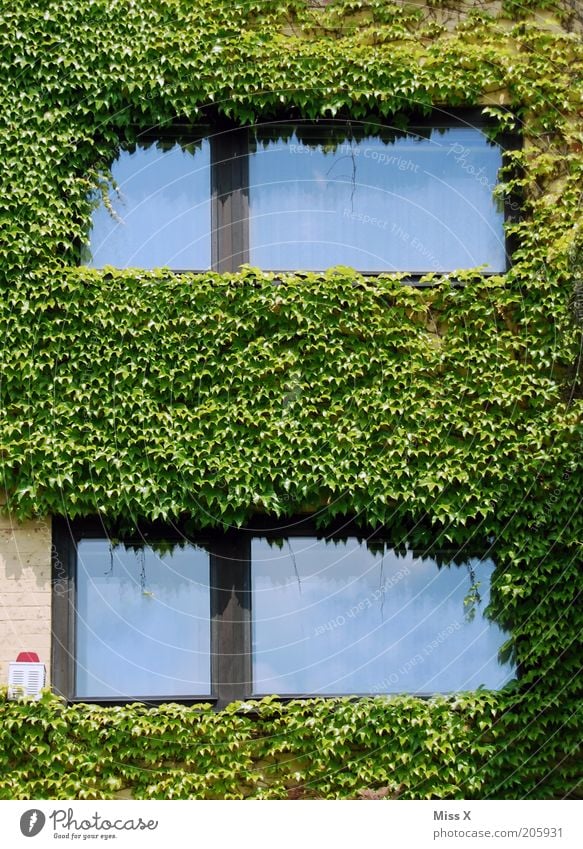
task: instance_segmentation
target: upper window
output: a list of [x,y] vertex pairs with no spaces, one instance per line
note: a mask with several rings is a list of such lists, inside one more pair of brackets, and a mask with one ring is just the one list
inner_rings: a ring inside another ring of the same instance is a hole
[[236,270],[243,262],[274,271],[320,271],[335,265],[351,266],[365,273],[404,272],[414,275],[480,266],[488,273],[503,272],[507,266],[503,209],[493,194],[504,154],[501,145],[491,142],[484,129],[454,121],[409,128],[407,132],[385,128],[372,135],[345,122],[341,125],[313,124],[275,125],[227,131],[189,145],[165,142],[121,151],[111,170],[119,190],[94,211],[89,247],[92,265],[151,268],[165,266],[175,270]]
[[506,266],[502,209],[498,208],[492,195],[501,163],[501,148],[491,145],[481,131],[467,127],[430,130],[428,137],[413,133],[396,137],[391,143],[375,136],[332,143],[323,136],[301,140],[294,134],[288,141],[275,138],[256,146],[249,158],[249,249],[251,265],[280,270],[321,270],[331,265],[345,265],[366,271],[405,272],[445,271],[482,265],[489,271],[503,271]]
[[209,269],[211,264],[210,237],[210,146],[208,141],[204,141],[197,147],[184,148],[176,143],[168,149],[161,149],[152,145],[121,152],[111,168],[118,189],[109,198],[110,209],[103,203],[94,211],[90,239],[91,265],[98,267],[104,266],[152,268],[166,266],[172,268]]
[[[322,537],[309,528],[278,538],[273,531],[239,531],[193,539],[180,538],[175,531],[162,537],[113,543],[97,526],[79,522],[67,527],[63,524],[55,536],[54,651],[53,662],[55,687],[69,698],[87,700],[214,700],[219,704],[267,695],[347,695],[409,693],[419,695],[501,687],[515,674],[511,663],[500,661],[500,650],[508,637],[486,614],[494,563],[489,558],[465,558],[461,566],[454,552],[396,551],[388,541],[367,542],[350,532]],[[69,563],[69,588],[64,592],[62,567]]]

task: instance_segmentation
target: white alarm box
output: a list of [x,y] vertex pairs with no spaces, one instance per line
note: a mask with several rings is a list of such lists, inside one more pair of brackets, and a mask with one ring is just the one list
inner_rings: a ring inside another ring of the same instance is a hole
[[45,685],[46,673],[46,669],[44,664],[39,662],[22,662],[17,661],[9,663],[8,690],[8,698],[13,700],[25,697],[31,697],[35,699],[39,699],[41,695],[41,691]]

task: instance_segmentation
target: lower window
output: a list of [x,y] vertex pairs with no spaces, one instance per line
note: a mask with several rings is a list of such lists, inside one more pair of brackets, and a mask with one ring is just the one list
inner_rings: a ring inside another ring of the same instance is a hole
[[479,687],[498,688],[508,681],[510,670],[498,662],[498,651],[505,639],[503,632],[484,617],[494,565],[491,560],[472,559],[464,567],[449,564],[438,567],[434,559],[407,553],[403,556],[383,544],[372,550],[354,537],[336,543],[315,538],[287,539],[279,550],[263,538],[252,541],[253,633],[253,692],[260,694],[364,694],[404,692],[426,694],[475,689]]
[[76,598],[75,694],[80,697],[125,696],[210,695],[209,554],[204,548],[190,544],[166,552],[147,546],[134,547],[114,546],[105,539],[81,539],[77,545]]
[[304,521],[284,536],[275,529],[245,530],[192,539],[162,530],[115,542],[96,524],[55,522],[53,616],[53,677],[55,689],[72,701],[214,701],[220,706],[234,700],[273,694],[284,697],[314,695],[430,694],[503,687],[516,673],[511,663],[500,661],[500,650],[508,637],[486,614],[495,562],[480,556],[461,558],[453,551],[433,553],[405,550],[382,538],[365,539],[355,531],[321,535]]

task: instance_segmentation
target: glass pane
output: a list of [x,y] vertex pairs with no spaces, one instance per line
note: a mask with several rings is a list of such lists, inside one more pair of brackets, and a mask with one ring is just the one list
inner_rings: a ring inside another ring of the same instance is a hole
[[333,144],[300,141],[294,133],[289,141],[273,139],[262,144],[250,157],[250,262],[260,267],[277,270],[320,270],[340,263],[365,271],[448,271],[485,264],[488,271],[503,271],[506,267],[503,214],[492,196],[501,162],[501,148],[489,143],[483,133],[471,127],[431,131],[429,139],[411,135],[396,138],[391,143],[372,137]]
[[207,551],[191,544],[160,555],[151,549],[127,550],[121,546],[111,549],[108,540],[86,540],[78,543],[76,661],[76,695],[84,697],[109,696],[115,697],[205,695],[210,693],[210,625],[209,556]]
[[252,541],[254,693],[288,694],[432,693],[500,687],[513,677],[513,667],[498,663],[498,651],[505,640],[502,630],[484,617],[494,563],[475,559],[467,566],[446,565],[439,568],[434,561],[409,554],[399,557],[389,548],[384,554],[371,552],[354,538],[335,543],[310,537],[287,540],[281,550],[262,539]]
[[91,266],[96,267],[110,265],[121,268],[134,266],[149,269],[163,266],[175,269],[203,270],[210,268],[210,146],[206,140],[192,153],[176,144],[166,152],[153,146],[138,148],[133,152],[122,151],[112,167],[112,174],[119,188],[119,195],[112,193],[110,199],[116,218],[102,204],[94,211],[90,236]]

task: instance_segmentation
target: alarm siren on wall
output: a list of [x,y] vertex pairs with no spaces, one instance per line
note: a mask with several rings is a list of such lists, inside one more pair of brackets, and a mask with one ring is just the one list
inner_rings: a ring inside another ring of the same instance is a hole
[[13,700],[24,697],[40,698],[41,691],[45,685],[46,671],[45,665],[39,661],[39,655],[35,652],[20,652],[15,662],[9,662],[8,691],[8,698]]

